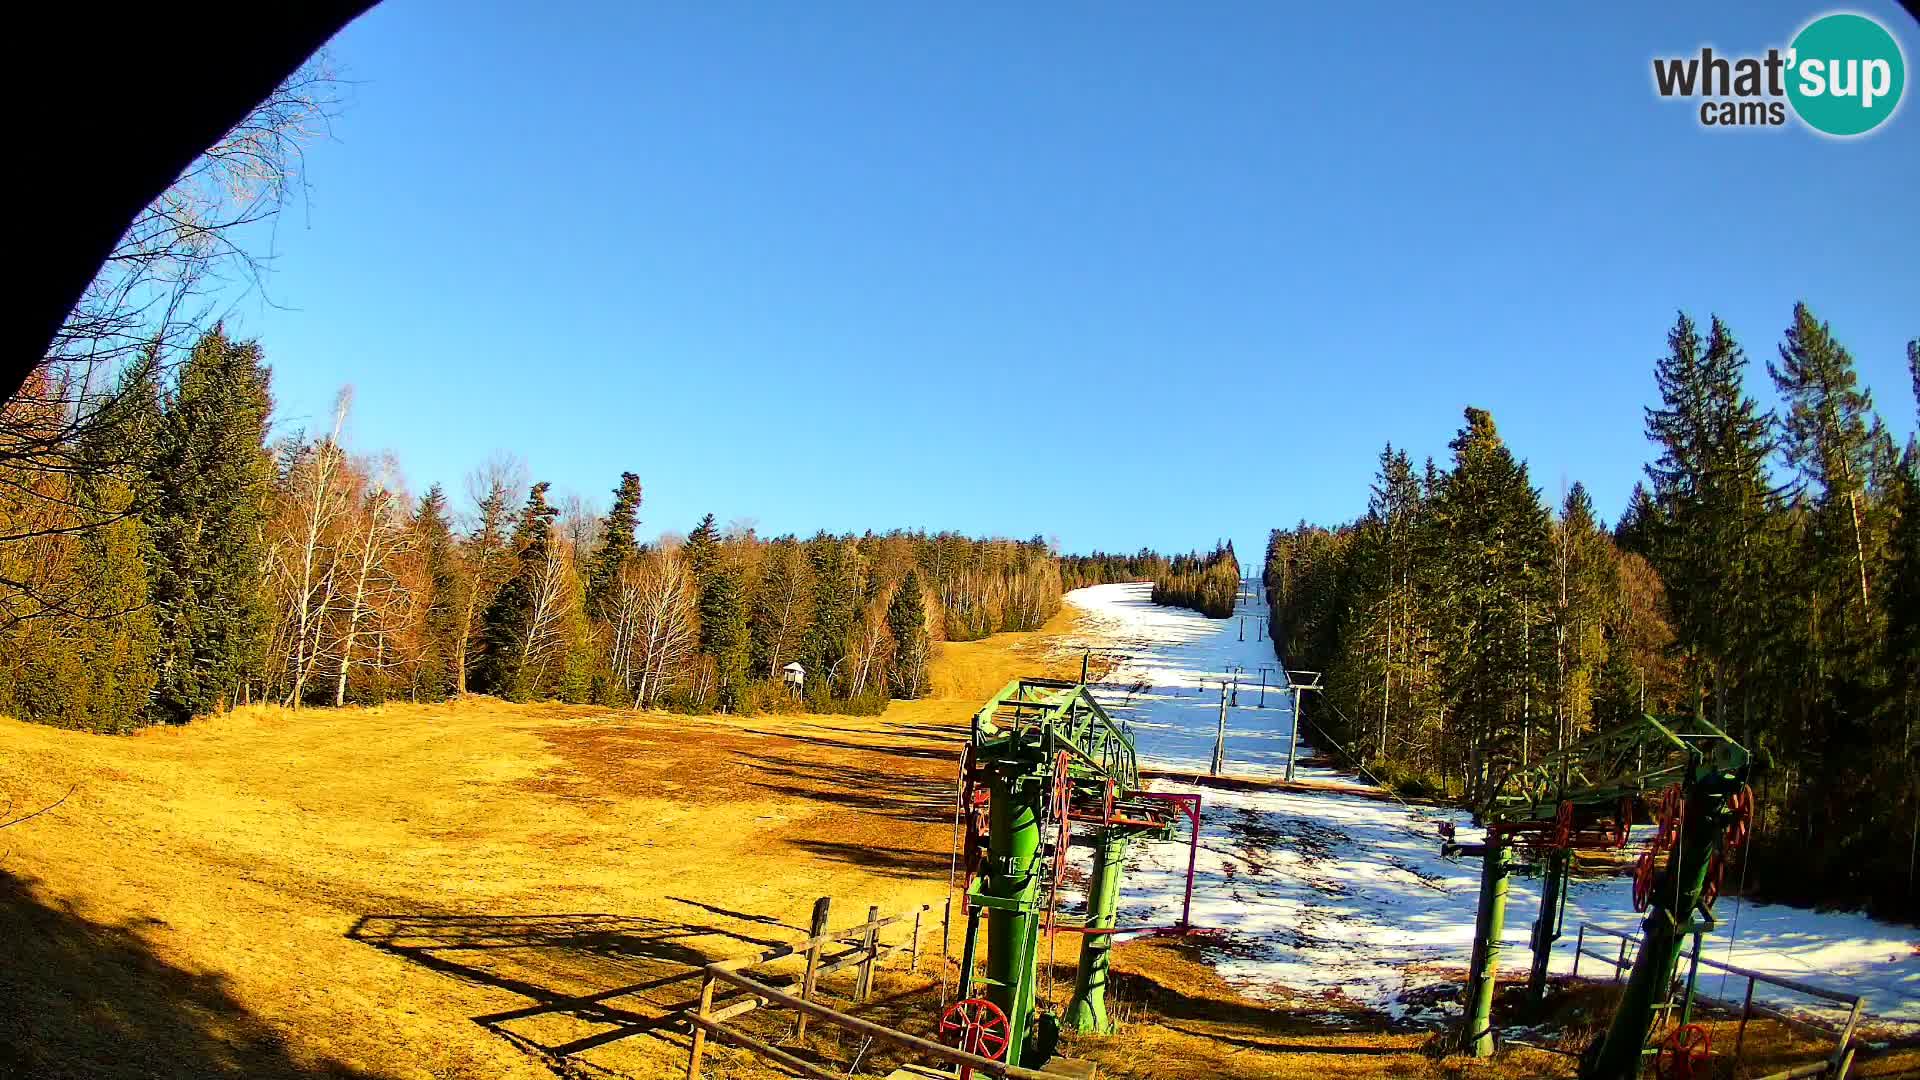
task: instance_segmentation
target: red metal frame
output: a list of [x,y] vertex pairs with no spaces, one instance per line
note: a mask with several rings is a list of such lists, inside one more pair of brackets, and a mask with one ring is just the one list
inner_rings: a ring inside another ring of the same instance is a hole
[[[1196,793],[1169,793],[1140,790],[1125,792],[1124,798],[1168,803],[1186,816],[1190,824],[1189,849],[1189,862],[1186,875],[1181,916],[1177,923],[1165,925],[1096,928],[1082,925],[1049,925],[1048,932],[1080,934],[1086,936],[1103,936],[1117,934],[1140,934],[1153,935],[1190,933],[1195,929],[1191,924],[1191,903],[1197,867],[1197,855],[1200,832],[1200,795]],[[1070,815],[1071,820],[1154,829],[1164,828],[1166,822],[1149,819],[1114,816],[1109,808],[1104,817],[1084,814]]]
[[1189,861],[1186,877],[1181,918],[1177,926],[1184,929],[1191,927],[1190,915],[1197,860],[1198,843],[1200,836],[1200,796],[1196,793],[1170,793],[1140,791],[1129,793],[1129,797],[1142,797],[1151,800],[1169,803],[1186,814],[1191,826]]

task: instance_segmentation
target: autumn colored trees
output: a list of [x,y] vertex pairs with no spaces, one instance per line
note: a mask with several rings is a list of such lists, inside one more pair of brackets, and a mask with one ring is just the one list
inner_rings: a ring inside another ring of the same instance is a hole
[[[890,697],[923,695],[934,642],[1039,626],[1059,608],[1060,571],[1047,544],[903,532],[760,539],[750,527],[721,528],[710,514],[683,540],[639,541],[643,491],[638,473],[623,473],[604,515],[578,497],[559,498],[510,458],[490,462],[470,478],[471,513],[459,514],[438,484],[416,499],[404,492],[395,461],[352,453],[342,440],[352,400],[344,391],[323,432],[268,439],[269,374],[258,344],[232,340],[217,326],[170,372],[134,364],[98,408],[115,423],[90,429],[101,445],[70,448],[76,469],[13,469],[0,480],[0,711],[41,722],[108,731],[190,718],[251,700],[301,707],[451,698],[463,693],[696,711],[810,707],[878,711]],[[31,397],[8,405],[7,430],[61,437],[62,410]],[[806,668],[805,703],[794,701],[780,675],[794,661]]]

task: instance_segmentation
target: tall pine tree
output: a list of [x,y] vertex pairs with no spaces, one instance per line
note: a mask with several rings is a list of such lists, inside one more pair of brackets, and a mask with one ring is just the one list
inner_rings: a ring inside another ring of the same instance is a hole
[[1762,692],[1750,676],[1759,666],[1757,653],[1770,639],[1772,524],[1767,516],[1773,500],[1763,467],[1772,446],[1772,420],[1743,389],[1746,355],[1717,316],[1704,343],[1690,318],[1681,313],[1668,337],[1669,352],[1655,364],[1661,406],[1646,410],[1646,431],[1660,452],[1647,471],[1652,487],[1651,560],[1667,584],[1677,644],[1692,657],[1696,708],[1725,728],[1733,695],[1749,703]]
[[468,584],[455,549],[444,490],[435,483],[421,499],[412,523],[415,544],[422,562],[421,583],[426,590],[422,646],[415,691],[425,700],[439,701],[451,694],[460,681],[459,669],[464,664],[462,623]]
[[152,539],[154,607],[159,633],[154,709],[160,718],[179,723],[234,702],[261,660],[269,618],[263,601],[264,538],[274,471],[265,444],[271,404],[270,377],[257,344],[234,342],[218,325],[200,338],[183,365],[155,439],[146,522]]
[[1512,456],[1486,411],[1469,407],[1463,427],[1451,443],[1455,467],[1442,478],[1433,514],[1435,533],[1447,553],[1440,565],[1452,568],[1434,601],[1443,618],[1444,651],[1441,679],[1454,720],[1464,732],[1470,749],[1469,793],[1476,801],[1504,770],[1537,756],[1529,738],[1535,715],[1547,713],[1542,674],[1553,653],[1542,631],[1548,626],[1549,515],[1529,481],[1527,467]]
[[542,578],[546,573],[553,540],[553,523],[559,511],[547,502],[548,482],[534,483],[518,519],[511,544],[517,555],[513,574],[501,588],[481,620],[482,659],[475,672],[474,689],[512,700],[522,700],[534,689],[527,678],[526,663],[531,644]]
[[750,643],[746,605],[736,574],[728,569],[716,567],[708,571],[706,583],[699,591],[700,651],[712,659],[715,668],[717,702],[722,711],[738,711],[743,705],[748,678]]
[[927,691],[927,669],[931,648],[926,622],[927,617],[920,579],[916,571],[910,569],[896,590],[887,610],[886,621],[894,645],[890,676],[893,697],[909,699],[918,698]]
[[585,595],[585,609],[591,617],[604,621],[608,619],[608,602],[617,586],[621,569],[638,551],[636,536],[642,499],[642,488],[638,474],[626,471],[614,493],[614,501],[605,521],[598,549],[593,553],[588,566]]

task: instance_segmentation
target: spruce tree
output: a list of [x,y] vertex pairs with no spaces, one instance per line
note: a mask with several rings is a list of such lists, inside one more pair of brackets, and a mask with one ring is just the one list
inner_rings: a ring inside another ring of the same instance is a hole
[[257,344],[234,342],[218,325],[200,338],[183,364],[157,433],[149,476],[150,500],[144,519],[152,538],[154,611],[159,633],[154,711],[162,719],[180,723],[233,702],[261,663],[268,621],[261,584],[265,557],[264,531],[272,487],[272,466],[265,444],[271,404],[268,372]]
[[926,610],[919,575],[910,569],[896,590],[887,610],[886,620],[893,642],[893,654],[890,675],[893,696],[906,699],[919,698],[926,690],[927,668],[931,646],[926,624]]
[[1471,749],[1470,794],[1477,800],[1502,770],[1534,757],[1528,737],[1534,714],[1547,712],[1542,675],[1551,662],[1552,650],[1542,631],[1548,624],[1549,515],[1530,483],[1526,466],[1515,459],[1497,433],[1490,413],[1468,407],[1464,426],[1452,441],[1454,468],[1442,478],[1433,519],[1448,571],[1434,602],[1444,614],[1445,651],[1441,677],[1456,722],[1464,728]]
[[1773,497],[1763,467],[1773,443],[1772,420],[1743,389],[1746,355],[1717,316],[1704,343],[1693,322],[1682,312],[1668,336],[1669,352],[1657,361],[1655,374],[1662,405],[1646,410],[1646,431],[1660,453],[1647,468],[1655,510],[1650,558],[1666,583],[1678,646],[1694,658],[1696,707],[1724,728],[1732,696],[1755,697],[1762,689],[1749,678],[1776,622],[1769,609],[1777,583],[1769,573],[1774,530],[1768,516]]
[[502,586],[481,620],[482,655],[473,680],[474,690],[513,700],[524,700],[533,689],[528,683],[525,662],[531,637],[541,575],[545,572],[552,542],[552,525],[559,511],[546,501],[548,482],[534,483],[517,521],[510,547],[517,553],[514,572]]
[[1813,493],[1814,514],[1809,565],[1825,580],[1814,583],[1822,594],[1833,599],[1836,611],[1852,610],[1863,626],[1870,606],[1870,554],[1877,546],[1868,534],[1865,488],[1870,471],[1874,421],[1870,393],[1859,386],[1852,357],[1833,337],[1829,325],[1819,322],[1804,303],[1796,304],[1777,362],[1767,367],[1787,408],[1781,444],[1783,458]]
[[462,663],[462,623],[468,585],[455,549],[444,490],[436,482],[420,500],[412,525],[422,564],[422,577],[426,590],[422,656],[416,683],[418,695],[429,702],[445,699],[457,686]]
[[624,472],[614,494],[614,501],[605,521],[600,545],[589,561],[585,592],[585,610],[591,617],[605,621],[608,617],[607,604],[617,586],[620,570],[638,550],[636,535],[642,498],[642,488],[639,477],[634,472]]
[[1910,373],[1910,377],[1913,394],[1915,401],[1915,413],[1916,429],[1920,431],[1920,339],[1913,339],[1908,342],[1906,351]]
[[717,702],[722,711],[737,712],[744,702],[748,677],[750,644],[746,606],[736,574],[723,568],[709,570],[706,585],[699,591],[700,651],[711,658],[715,666]]
[[813,614],[802,640],[800,661],[808,668],[807,691],[809,697],[823,702],[833,696],[838,678],[843,674],[849,639],[861,607],[860,561],[856,547],[844,539],[822,533],[805,543],[813,584]]
[[683,551],[697,588],[704,588],[705,583],[718,565],[720,540],[713,513],[707,513],[686,539]]

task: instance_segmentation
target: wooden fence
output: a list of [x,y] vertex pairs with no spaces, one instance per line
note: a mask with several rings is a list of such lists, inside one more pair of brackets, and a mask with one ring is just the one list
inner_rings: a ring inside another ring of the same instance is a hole
[[[1688,957],[1695,970],[1702,965],[1747,979],[1743,1001],[1738,1005],[1696,991],[1693,999],[1740,1015],[1732,1058],[1736,1065],[1740,1060],[1748,1021],[1756,1015],[1820,1037],[1836,1038],[1834,1052],[1825,1059],[1772,1074],[1760,1080],[1795,1080],[1806,1077],[1825,1076],[1845,1080],[1858,1048],[1853,1041],[1865,1000],[1864,995],[1850,994],[1721,962],[1701,954],[1701,941],[1697,936]],[[1572,974],[1577,977],[1582,956],[1610,965],[1618,982],[1633,965],[1628,949],[1640,946],[1639,936],[1582,922],[1577,940]],[[1810,1017],[1800,1017],[1754,1001],[1754,988],[1759,982],[1848,1007],[1845,1024],[1835,1025]],[[1611,956],[1587,948],[1588,935],[1603,936],[1620,940],[1616,956]]]
[[[877,907],[870,908],[866,922],[837,931],[826,931],[831,899],[824,897],[815,902],[808,939],[771,948],[757,954],[717,962],[704,967],[699,1002],[686,1017],[693,1029],[687,1079],[699,1080],[708,1037],[721,1038],[815,1080],[846,1080],[842,1075],[806,1060],[727,1023],[732,1019],[769,1005],[793,1009],[798,1015],[797,1037],[804,1034],[810,1020],[839,1027],[927,1059],[970,1068],[985,1075],[1020,1080],[1059,1080],[1056,1076],[1012,1066],[892,1029],[815,1001],[820,978],[852,967],[857,969],[853,998],[864,1003],[872,993],[874,969],[882,957],[905,948],[913,955],[909,970],[917,969],[922,923],[932,904],[882,918]],[[805,961],[797,993],[789,993],[742,972],[796,955]],[[888,946],[881,941],[882,930],[911,920],[911,930],[907,939]],[[827,953],[835,944],[848,944],[846,951]],[[735,991],[721,996],[721,983]]]

